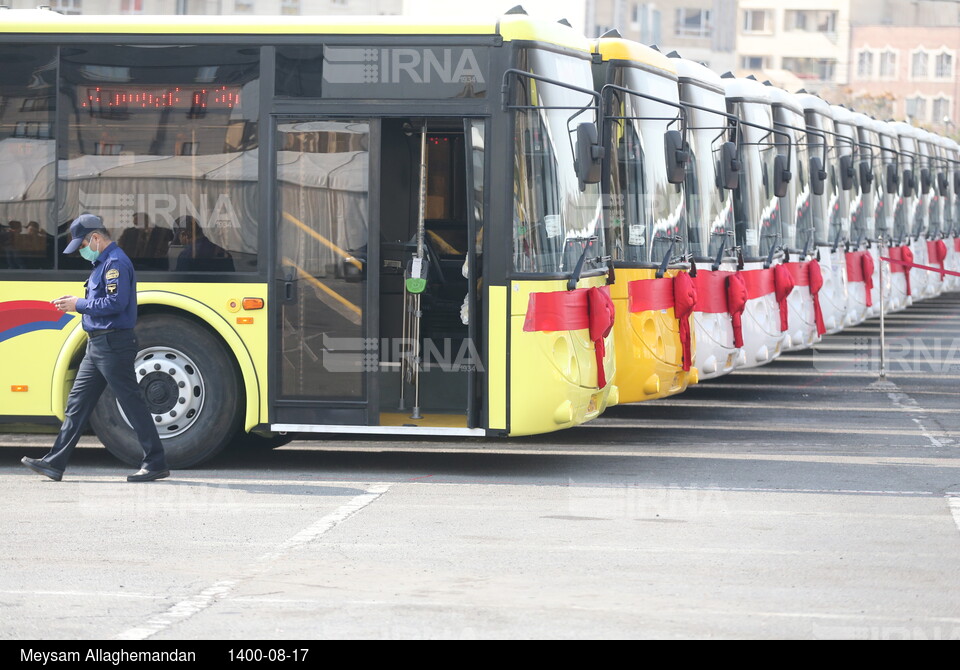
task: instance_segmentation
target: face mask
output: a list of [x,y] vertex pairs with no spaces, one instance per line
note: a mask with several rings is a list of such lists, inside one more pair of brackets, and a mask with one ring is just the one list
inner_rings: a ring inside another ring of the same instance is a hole
[[82,257],[87,260],[91,262],[95,262],[100,254],[99,250],[95,251],[88,245],[87,247],[81,248],[79,252]]

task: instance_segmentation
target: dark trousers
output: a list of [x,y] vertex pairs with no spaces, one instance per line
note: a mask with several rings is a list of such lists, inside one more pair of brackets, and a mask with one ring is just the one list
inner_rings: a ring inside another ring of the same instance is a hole
[[67,401],[64,421],[52,449],[42,460],[57,470],[64,471],[87,421],[107,384],[115,394],[126,418],[134,430],[144,453],[142,468],[152,471],[167,469],[163,448],[152,416],[148,410],[134,373],[134,362],[137,351],[137,342],[133,330],[119,330],[90,337],[86,351]]

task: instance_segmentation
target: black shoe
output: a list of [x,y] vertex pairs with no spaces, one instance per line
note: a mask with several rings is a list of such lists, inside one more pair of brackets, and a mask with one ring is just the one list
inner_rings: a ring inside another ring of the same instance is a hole
[[126,478],[128,482],[146,482],[169,477],[169,470],[163,470],[151,471],[144,469],[142,469]]
[[55,481],[61,481],[63,473],[50,466],[45,464],[42,460],[27,457],[23,457],[20,462],[25,466],[37,473],[45,476]]

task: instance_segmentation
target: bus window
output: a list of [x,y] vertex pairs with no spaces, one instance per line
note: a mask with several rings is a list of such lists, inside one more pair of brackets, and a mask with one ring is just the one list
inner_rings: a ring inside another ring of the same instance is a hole
[[49,269],[53,267],[54,197],[54,145],[56,49],[48,46],[8,46],[0,46],[0,61],[5,64],[0,70],[0,268],[13,270],[26,269]]
[[[598,235],[600,216],[599,188],[597,184],[579,185],[571,136],[578,124],[596,122],[592,96],[556,84],[519,78],[516,84],[520,89],[514,97],[515,103],[528,108],[515,109],[514,152],[514,229],[513,242],[514,270],[526,273],[570,273],[583,252],[584,244]],[[530,49],[522,54],[520,69],[530,69],[549,78],[583,88],[593,86],[589,61]],[[597,258],[604,255],[602,248],[589,258],[583,268],[584,272],[598,269]]]
[[[61,99],[68,137],[61,144],[59,160],[61,243],[66,240],[66,225],[81,212],[98,213],[139,270],[210,272],[253,271],[257,269],[258,145],[256,132],[258,113],[259,49],[197,46],[96,46],[77,47],[61,53]],[[70,257],[62,263],[81,262]]]

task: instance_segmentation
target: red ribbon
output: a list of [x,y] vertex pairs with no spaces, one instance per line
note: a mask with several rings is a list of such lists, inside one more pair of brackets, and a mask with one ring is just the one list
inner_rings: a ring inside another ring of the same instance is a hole
[[727,300],[728,308],[732,321],[734,340],[734,346],[738,348],[743,347],[742,326],[742,315],[749,298],[747,286],[741,273],[737,272],[729,275],[727,283]]
[[867,307],[873,307],[872,295],[872,291],[874,287],[874,282],[873,277],[875,266],[871,253],[867,251],[863,251],[861,258],[861,263],[865,287],[865,303]]
[[614,325],[615,315],[614,303],[610,297],[608,286],[576,290],[535,293],[530,294],[527,312],[523,328],[524,332],[543,332],[566,331],[588,329],[590,338],[594,344],[597,363],[598,389],[606,386],[605,371],[603,361],[605,350],[604,338],[608,336]]
[[700,269],[694,279],[697,292],[697,302],[695,311],[702,313],[723,314],[729,313],[728,300],[728,291],[727,287],[728,279],[733,273],[725,271],[710,271]]
[[686,272],[680,272],[674,279],[675,315],[679,324],[679,332],[683,353],[683,371],[690,371],[693,357],[692,348],[692,338],[690,318],[695,310],[697,301],[697,288],[694,279]]
[[588,292],[589,332],[591,339],[594,343],[597,366],[598,388],[604,388],[606,384],[604,360],[605,352],[605,339],[610,333],[615,323],[615,307],[608,288],[604,287],[591,287]]
[[776,299],[779,305],[781,330],[783,333],[789,329],[789,308],[787,300],[794,288],[795,284],[791,271],[782,264],[774,268],[775,291]]
[[863,282],[865,285],[866,301],[866,306],[872,306],[872,297],[874,264],[870,252],[866,251],[851,252],[846,254],[847,281],[851,283],[856,283]]
[[809,264],[806,262],[792,262],[784,264],[784,265],[790,272],[793,278],[795,286],[801,287],[808,286],[810,282],[809,271]]
[[823,286],[823,279],[821,267],[817,260],[812,260],[806,264],[808,268],[809,285],[811,296],[813,300],[815,319],[818,335],[822,337],[826,333],[826,329],[821,306],[819,298],[819,294]]
[[633,281],[628,283],[629,311],[635,313],[644,311],[674,309],[674,315],[678,322],[682,353],[682,370],[689,371],[692,365],[692,332],[690,326],[690,317],[697,308],[698,290],[696,281],[686,272],[680,272],[675,277],[658,279]]
[[889,262],[895,268],[900,265],[903,269],[897,271],[906,273],[909,281],[909,272],[905,268],[914,268],[947,275],[960,277],[960,272],[956,272],[947,270],[941,270],[940,268],[912,263],[896,259],[892,257],[888,258],[885,257],[880,259]]
[[940,265],[940,280],[943,281],[945,277],[945,262],[947,255],[947,248],[946,243],[941,239],[927,242],[928,255],[929,261]]
[[[909,246],[903,246],[901,249],[901,257],[904,262],[912,265],[914,261],[914,255]],[[906,292],[908,296],[912,296],[912,291],[911,287],[910,274],[909,270],[905,270],[906,284]]]
[[914,257],[912,252],[908,246],[897,246],[888,248],[889,258],[882,259],[891,263],[892,272],[905,274],[906,286],[906,293],[908,296],[912,295],[910,280],[909,266],[913,264]]

